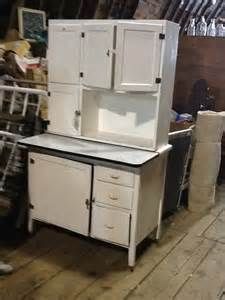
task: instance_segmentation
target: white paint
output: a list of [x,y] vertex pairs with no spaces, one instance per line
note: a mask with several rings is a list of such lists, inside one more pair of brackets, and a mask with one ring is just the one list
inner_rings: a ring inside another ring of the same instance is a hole
[[91,166],[89,165],[42,154],[30,153],[28,159],[32,159],[34,163],[29,162],[29,192],[30,202],[34,207],[32,210],[32,219],[36,219],[68,229],[84,235],[88,235],[89,219],[89,210],[86,206],[86,200],[90,201],[91,189]]
[[162,25],[144,24],[123,22],[119,22],[117,28],[117,44],[116,48],[117,52],[116,59],[116,65],[115,88],[116,90],[157,92],[159,85],[155,81],[157,77],[160,77],[161,52],[162,44],[162,40],[159,39],[159,35],[163,29]]
[[80,90],[79,86],[66,85],[56,84],[49,84],[49,89],[50,93],[49,102],[48,117],[50,121],[48,128],[48,132],[75,137],[80,134],[80,116],[76,112],[80,112]]
[[[105,20],[60,20],[50,21],[49,32],[49,66],[50,72],[49,81],[69,85],[74,84],[80,87],[81,115],[79,128],[71,129],[74,117],[71,112],[74,108],[74,103],[67,102],[70,106],[64,115],[68,120],[68,129],[62,125],[59,117],[59,124],[54,123],[51,127],[52,132],[74,137],[81,136],[81,137],[98,141],[119,144],[146,149],[153,151],[168,143],[169,117],[172,100],[177,50],[179,25],[168,21],[150,20],[127,21]],[[161,78],[162,82],[156,84],[156,78]],[[160,34],[165,34],[165,39],[160,39]],[[57,103],[52,101],[49,105],[53,106]],[[63,97],[63,89],[59,97]],[[79,78],[81,72],[84,76]]]
[[68,84],[79,84],[80,80],[80,61],[81,41],[80,37],[81,31],[81,24],[67,24],[66,26],[62,24],[56,24],[53,26],[49,26],[49,47],[48,51],[49,73],[49,82],[55,83]]
[[85,36],[84,41],[83,66],[83,71],[84,75],[83,84],[89,86],[110,89],[112,85],[112,60],[113,56],[112,52],[113,48],[114,30],[114,26],[111,24],[107,24],[101,23],[101,25],[89,24],[83,26]]

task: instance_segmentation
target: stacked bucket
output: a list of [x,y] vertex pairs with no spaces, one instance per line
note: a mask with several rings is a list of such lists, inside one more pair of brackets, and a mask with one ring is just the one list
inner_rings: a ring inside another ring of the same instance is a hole
[[218,113],[210,111],[206,111],[204,112],[199,112],[196,125],[196,141],[190,177],[189,194],[188,206],[190,211],[195,212],[204,212],[215,204],[215,198],[216,184],[220,166],[221,158],[221,142],[224,126],[224,118],[223,114]]

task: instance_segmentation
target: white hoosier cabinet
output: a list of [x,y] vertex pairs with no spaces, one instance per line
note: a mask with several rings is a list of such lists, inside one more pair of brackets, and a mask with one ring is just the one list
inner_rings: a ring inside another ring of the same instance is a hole
[[29,229],[32,230],[33,220],[39,220],[65,228],[84,235],[128,248],[129,252],[129,267],[135,266],[136,247],[148,236],[156,230],[156,238],[159,238],[167,154],[170,148],[168,144],[168,133],[176,63],[179,26],[168,21],[148,20],[139,21],[89,20],[76,21],[64,20],[50,21],[48,58],[49,62],[49,124],[47,133],[26,139],[21,142],[29,148],[29,190],[30,206]]

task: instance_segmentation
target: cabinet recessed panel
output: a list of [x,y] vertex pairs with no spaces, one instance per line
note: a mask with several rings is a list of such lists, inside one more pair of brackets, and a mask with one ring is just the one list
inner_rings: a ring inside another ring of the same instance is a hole
[[88,235],[89,219],[89,210],[86,204],[86,201],[90,200],[91,186],[91,166],[81,163],[42,154],[31,153],[29,158],[33,160],[29,165],[29,193],[30,201],[33,206],[32,214],[33,218],[57,225],[61,227],[66,228],[84,235]]
[[79,25],[62,25],[58,24],[50,27],[49,34],[49,48],[48,52],[49,68],[49,82],[70,84],[79,83],[80,79],[80,54],[81,36],[80,38],[81,26]]
[[49,100],[48,115],[50,122],[48,128],[48,132],[69,136],[76,136],[80,134],[80,114],[79,110],[80,104],[80,90],[79,86],[70,86],[66,85],[50,84],[49,87],[50,95]]
[[111,88],[112,74],[113,43],[114,33],[114,26],[111,24],[106,24],[96,25],[92,24],[90,25],[84,25],[84,45],[83,70],[84,76],[83,83],[88,86],[98,87],[103,88]]
[[161,51],[162,41],[159,37],[159,35],[162,30],[162,26],[146,24],[133,24],[119,23],[117,29],[116,66],[115,83],[115,87],[117,90],[138,91],[158,91],[158,85],[155,80],[160,76]]
[[81,135],[85,137],[101,140],[107,142],[136,146],[150,149],[154,149],[155,131],[156,129],[157,99],[154,95],[143,93],[128,93],[100,92],[84,91],[82,102],[82,114]]

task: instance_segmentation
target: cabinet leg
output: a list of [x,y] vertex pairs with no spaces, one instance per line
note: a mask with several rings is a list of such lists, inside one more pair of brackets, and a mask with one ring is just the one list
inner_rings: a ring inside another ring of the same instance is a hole
[[129,266],[131,271],[133,271],[136,261],[136,245],[132,246],[131,244],[128,251],[128,266]]
[[28,231],[31,235],[33,232],[34,226],[34,222],[31,216],[30,215],[28,222]]

